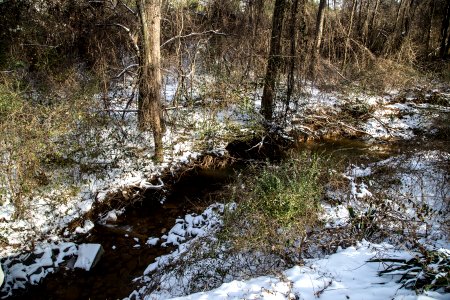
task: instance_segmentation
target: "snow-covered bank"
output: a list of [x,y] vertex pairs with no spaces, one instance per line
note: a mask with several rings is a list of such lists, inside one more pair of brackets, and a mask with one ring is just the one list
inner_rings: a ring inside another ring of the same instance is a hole
[[[316,298],[337,299],[449,299],[448,291],[441,290],[421,292],[403,288],[404,282],[398,282],[404,273],[400,271],[380,276],[380,272],[393,265],[389,260],[407,260],[420,255],[416,241],[425,249],[437,251],[448,261],[450,256],[447,229],[450,185],[446,166],[450,160],[450,153],[437,151],[424,151],[396,156],[366,165],[350,165],[343,175],[349,184],[345,188],[328,192],[328,197],[335,199],[335,204],[323,203],[323,220],[327,229],[346,227],[357,245],[346,249],[338,248],[337,253],[318,259],[305,259],[305,265],[288,269],[276,276],[266,276],[250,279],[252,272],[265,257],[254,257],[250,259],[244,254],[227,255],[226,245],[216,248],[209,248],[214,237],[217,227],[212,230],[207,229],[200,235],[209,237],[200,247],[195,238],[184,244],[178,244],[178,250],[150,264],[144,276],[138,279],[144,286],[130,295],[129,299],[179,299],[312,299]],[[390,232],[390,236],[369,234],[377,239],[384,238],[386,242],[376,243],[355,240],[365,235],[360,218],[371,217],[364,220],[366,226],[374,228],[380,232]],[[419,267],[418,279],[422,268],[435,268],[438,273],[437,265],[432,264]],[[201,255],[189,255],[189,251],[211,253],[205,257]],[[212,286],[218,288],[189,295],[189,291],[209,290]],[[217,287],[217,278],[222,278],[224,284]],[[192,226],[188,224],[182,232],[189,231]],[[185,225],[178,224],[174,227],[176,231]],[[220,226],[220,214],[215,218]],[[423,206],[429,207],[424,213]],[[200,258],[193,262],[192,257]],[[443,272],[440,276],[449,276]]]
[[[415,291],[402,289],[401,284],[396,282],[401,275],[378,277],[378,272],[386,267],[382,263],[368,262],[370,259],[387,257],[394,258],[408,258],[412,255],[405,251],[400,251],[387,244],[373,244],[363,241],[357,245],[338,252],[323,259],[307,261],[305,266],[297,266],[287,270],[277,276],[265,276],[243,281],[237,280],[222,284],[219,288],[206,292],[201,292],[183,297],[171,298],[175,300],[227,299],[328,299],[332,300],[339,299],[412,299],[448,299],[449,295],[441,294],[437,292],[428,292],[423,295],[416,295]],[[144,298],[145,300],[159,299],[150,295]]]

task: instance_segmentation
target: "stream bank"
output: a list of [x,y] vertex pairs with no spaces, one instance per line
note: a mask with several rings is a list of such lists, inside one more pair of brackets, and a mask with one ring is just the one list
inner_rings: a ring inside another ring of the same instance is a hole
[[[102,245],[105,251],[97,265],[90,271],[66,268],[66,261],[55,273],[50,274],[37,285],[28,285],[25,290],[19,289],[14,291],[14,296],[7,298],[15,299],[113,299],[126,297],[136,288],[131,281],[143,273],[148,264],[156,258],[173,250],[173,246],[161,246],[162,241],[147,243],[152,239],[159,238],[175,225],[177,219],[187,214],[199,214],[214,200],[213,194],[220,191],[221,187],[230,181],[236,166],[229,166],[220,168],[207,168],[195,167],[188,169],[172,181],[168,192],[150,190],[144,193],[140,200],[123,208],[123,212],[104,222],[99,221],[103,218],[98,218],[92,230],[87,234],[79,237],[73,242],[77,244],[88,243],[97,243]],[[7,258],[2,260],[7,272],[14,259]],[[29,262],[33,262],[33,255],[30,255]],[[168,183],[170,178],[164,178]],[[4,297],[3,292],[0,296]]]

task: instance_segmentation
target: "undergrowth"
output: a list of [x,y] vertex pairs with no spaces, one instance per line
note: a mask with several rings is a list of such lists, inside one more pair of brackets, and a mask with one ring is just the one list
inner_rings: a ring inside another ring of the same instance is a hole
[[12,202],[16,212],[16,217],[22,216],[26,209],[25,200],[36,190],[53,184],[62,178],[52,178],[55,169],[71,166],[74,162],[71,156],[81,147],[71,134],[85,124],[91,124],[95,118],[89,110],[91,106],[89,101],[96,88],[91,86],[71,88],[67,87],[70,98],[62,97],[55,101],[42,101],[47,95],[40,93],[32,93],[24,87],[18,79],[2,77],[0,83],[0,164],[2,171],[0,175],[0,204]]
[[300,155],[294,156],[278,165],[254,166],[250,172],[250,176],[239,176],[237,182],[231,187],[232,193],[231,200],[237,203],[237,208],[225,214],[224,219],[224,228],[220,234],[220,238],[231,242],[236,251],[255,251],[267,254],[274,254],[288,260],[290,260],[299,255],[293,255],[292,251],[300,252],[302,240],[310,229],[317,224],[320,207],[319,202],[323,195],[322,175],[324,174],[323,158],[315,154],[305,152]]

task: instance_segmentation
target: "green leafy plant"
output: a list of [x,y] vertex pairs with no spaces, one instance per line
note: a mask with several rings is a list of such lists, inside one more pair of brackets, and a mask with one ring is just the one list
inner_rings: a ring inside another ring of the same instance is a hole
[[220,236],[231,241],[236,249],[242,251],[260,251],[269,254],[276,254],[290,260],[292,251],[298,251],[302,240],[310,229],[317,224],[320,208],[319,201],[323,195],[322,176],[324,172],[322,165],[323,158],[307,152],[283,162],[279,165],[268,165],[252,167],[251,175],[244,178],[240,177],[238,181],[231,187],[233,194],[233,199],[237,204],[237,208],[225,215],[224,228]]

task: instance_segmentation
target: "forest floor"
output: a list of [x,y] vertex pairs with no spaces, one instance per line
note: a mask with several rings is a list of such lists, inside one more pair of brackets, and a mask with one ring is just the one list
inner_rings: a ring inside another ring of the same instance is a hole
[[[366,154],[381,153],[378,159],[362,160],[354,158],[340,175],[347,184],[329,188],[322,204],[322,218],[326,232],[338,232],[342,228],[353,228],[352,235],[362,237],[371,230],[391,234],[378,236],[371,241],[353,239],[355,243],[346,249],[336,246],[327,255],[310,245],[314,258],[301,260],[304,265],[287,269],[274,275],[254,278],[256,274],[241,274],[237,271],[204,275],[216,265],[239,269],[239,265],[250,261],[245,255],[229,257],[218,253],[204,261],[183,262],[190,250],[207,238],[213,238],[222,223],[221,212],[230,199],[211,205],[203,214],[183,216],[172,229],[158,237],[149,237],[145,247],[174,245],[175,251],[151,261],[142,276],[134,280],[140,287],[130,294],[129,299],[166,299],[202,291],[185,297],[190,299],[310,299],[319,297],[327,299],[420,299],[449,299],[449,290],[428,291],[422,285],[417,291],[405,288],[431,274],[436,278],[449,279],[448,263],[450,254],[448,209],[450,205],[449,162],[450,102],[450,87],[416,88],[379,95],[323,92],[315,88],[307,88],[296,104],[287,108],[280,105],[275,111],[288,113],[277,132],[293,141],[312,144],[325,140],[351,139],[365,142]],[[24,214],[17,219],[13,202],[5,202],[0,208],[1,263],[6,274],[0,295],[7,298],[15,291],[37,283],[82,251],[74,241],[76,236],[87,233],[98,223],[106,223],[124,212],[127,202],[137,201],[145,190],[163,190],[168,187],[161,179],[164,174],[173,174],[188,167],[204,154],[225,155],[227,143],[239,137],[257,138],[263,143],[266,138],[258,112],[260,104],[258,90],[241,97],[242,101],[224,104],[213,98],[184,105],[172,105],[173,85],[166,86],[168,127],[164,139],[165,147],[164,164],[153,163],[152,137],[136,130],[136,114],[122,112],[136,107],[128,104],[131,85],[124,84],[122,92],[110,94],[110,106],[104,117],[109,121],[104,127],[94,128],[79,142],[88,147],[99,147],[95,155],[81,158],[82,164],[75,168],[61,168],[48,174],[50,181],[72,176],[76,184],[61,185],[66,188],[40,190],[24,204]],[[100,212],[99,207],[107,207],[110,200],[119,197],[124,205]],[[374,228],[364,223],[371,215],[387,219]],[[205,285],[194,284],[200,275],[214,283]],[[185,266],[184,270],[170,270],[174,263]]]

